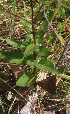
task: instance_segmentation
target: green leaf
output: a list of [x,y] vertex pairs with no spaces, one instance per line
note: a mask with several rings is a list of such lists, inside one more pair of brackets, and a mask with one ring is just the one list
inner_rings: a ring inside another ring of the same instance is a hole
[[26,6],[24,1],[23,0],[24,7],[25,19],[27,19],[26,10]]
[[65,9],[63,7],[62,12],[62,18],[65,18]]
[[17,41],[17,40],[5,39],[0,38],[2,40],[6,40],[7,43],[16,47],[17,48],[19,48],[25,50],[27,45],[29,44],[27,42]]
[[66,0],[63,0],[63,4],[66,5]]
[[70,81],[70,76],[63,74],[59,74],[59,76],[66,79]]
[[41,43],[43,41],[43,37],[45,33],[44,32],[43,28],[41,26],[36,33],[35,38],[36,36],[37,42],[37,43]]
[[62,36],[61,37],[61,33],[59,33],[59,37],[60,37],[62,43],[64,44],[65,42]]
[[42,25],[42,27],[40,27],[36,33],[35,37],[37,38],[35,39],[38,39],[37,43],[41,43],[43,41],[43,37],[48,26],[48,24],[46,20],[45,20]]
[[32,67],[36,66],[37,64],[38,66],[39,61],[38,60],[34,60],[34,62],[33,62],[29,60],[28,59],[27,64],[30,65]]
[[54,11],[51,11],[51,9],[47,15],[48,17],[49,22],[50,20],[51,22],[52,16],[53,18]]
[[[36,21],[38,21],[43,20],[44,14],[44,12],[42,10],[37,17]],[[46,8],[45,13],[47,10]]]
[[25,38],[28,43],[29,41],[29,43],[34,41],[33,36],[32,34],[28,34],[24,36],[26,37]]
[[55,41],[56,35],[53,30],[50,34],[50,35],[47,36],[48,40],[49,38],[50,43],[53,43]]
[[28,45],[24,53],[25,54],[33,53],[34,50],[38,49],[39,46],[37,45],[31,44],[29,45]]
[[44,15],[43,11],[40,13],[39,14],[37,17],[36,21],[38,21],[42,20],[42,19]]
[[28,55],[24,55],[23,64],[25,65],[28,60],[33,61],[34,59],[34,55],[32,53]]
[[22,19],[20,19],[20,20],[24,27],[27,32],[27,33],[31,33],[32,29],[32,25],[26,21]]
[[41,26],[36,33],[38,36],[39,37],[41,37],[41,39],[44,35],[45,34],[43,28]]
[[58,23],[59,27],[61,33],[64,29],[64,24],[60,22]]
[[54,52],[50,52],[48,48],[44,47],[45,48],[39,49],[39,51],[38,55],[40,56],[44,56],[48,57],[49,55],[53,53]]
[[45,70],[53,73],[58,74],[62,73],[64,70],[63,66],[61,69],[57,70],[55,69],[52,61],[48,60],[47,60],[43,58],[42,60],[41,58],[40,64],[43,65],[44,69]]
[[50,61],[43,58],[40,62],[41,63],[35,62],[37,61],[32,62],[29,60],[28,59],[27,64],[31,66],[32,67],[36,66],[37,68],[43,70],[47,71],[57,74],[63,73],[62,72],[65,70],[62,68],[58,70],[54,69],[53,63]]
[[61,19],[62,16],[62,8],[59,8],[58,14]]
[[35,0],[41,3],[42,2],[44,1],[42,0]]
[[[17,86],[23,86],[21,87],[29,86],[29,85],[33,80],[35,76],[30,72],[26,72],[28,73],[23,74],[23,76],[22,76],[17,80],[16,85]],[[30,82],[29,83],[29,81],[30,81]]]
[[0,59],[4,59],[3,60],[8,62],[13,63],[21,64],[22,63],[23,53],[19,52],[10,52],[0,51]]
[[42,25],[45,31],[46,31],[48,26],[48,22],[45,20]]

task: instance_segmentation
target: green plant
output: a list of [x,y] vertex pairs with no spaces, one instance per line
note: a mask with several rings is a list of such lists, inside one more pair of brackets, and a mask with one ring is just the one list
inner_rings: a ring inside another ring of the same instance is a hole
[[[47,49],[45,46],[45,41],[44,36],[46,32],[47,34],[48,23],[44,18],[44,16],[42,4],[43,0],[37,1],[38,2],[30,0],[25,3],[25,1],[23,2],[24,6],[25,19],[22,19],[22,16],[16,12],[15,8],[16,4],[16,0],[14,0],[13,5],[14,3],[11,15],[13,15],[13,26],[15,22],[14,18],[15,16],[19,17],[20,23],[22,23],[23,26],[26,31],[25,41],[24,42],[10,39],[4,39],[0,38],[2,40],[6,40],[7,43],[16,47],[17,48],[19,48],[24,51],[22,52],[11,52],[0,50],[0,59],[2,59],[10,63],[23,64],[23,66],[27,64],[28,65],[31,67],[31,72],[28,72],[24,74],[18,79],[17,80],[16,85],[19,86],[24,86],[22,87],[28,86],[32,86],[29,84],[34,83],[35,79],[36,81],[37,75],[40,71],[44,70],[57,74],[62,77],[67,78],[67,76],[62,74],[64,70],[65,69],[61,67],[59,70],[57,70],[54,68],[53,61],[47,60],[48,56],[55,52],[54,51],[54,50],[51,52],[48,47]],[[51,5],[46,4],[49,8],[44,12],[47,13],[48,11],[47,17],[48,15],[48,20],[49,18],[51,22],[53,20],[51,20],[53,16],[54,14],[55,16],[55,12],[53,11],[54,7],[51,8]],[[54,33],[54,31],[50,32],[46,40],[49,40],[52,45],[55,41],[57,37],[57,34]],[[26,11],[26,5],[30,7],[32,8],[29,10],[27,9]],[[30,21],[28,21],[27,18],[27,15],[30,17],[28,18],[32,20]],[[39,22],[40,24],[40,25],[38,29],[37,28]],[[60,33],[63,29],[63,26],[60,30]],[[10,18],[9,16],[9,21],[11,24]],[[59,6],[56,8],[59,9]],[[58,26],[61,26],[61,22],[60,25]],[[52,4],[53,0],[51,3]],[[68,79],[70,80],[69,77]],[[50,1],[49,2],[50,4]],[[12,28],[12,25],[11,26]]]

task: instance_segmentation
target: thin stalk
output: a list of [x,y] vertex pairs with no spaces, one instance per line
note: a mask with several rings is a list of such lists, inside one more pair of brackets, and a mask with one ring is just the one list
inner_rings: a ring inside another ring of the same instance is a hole
[[[35,34],[34,28],[34,24],[33,13],[33,1],[31,0],[31,4],[32,16],[32,27],[33,35],[34,43],[36,46]],[[34,60],[36,60],[36,49],[34,52]],[[36,67],[34,67],[34,74],[36,74]]]

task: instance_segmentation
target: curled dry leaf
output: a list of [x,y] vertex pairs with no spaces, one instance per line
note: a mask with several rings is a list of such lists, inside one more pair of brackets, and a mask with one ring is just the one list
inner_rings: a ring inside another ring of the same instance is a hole
[[15,74],[15,77],[18,78],[21,76],[22,76],[23,73],[20,69],[18,65],[9,63],[8,66]]

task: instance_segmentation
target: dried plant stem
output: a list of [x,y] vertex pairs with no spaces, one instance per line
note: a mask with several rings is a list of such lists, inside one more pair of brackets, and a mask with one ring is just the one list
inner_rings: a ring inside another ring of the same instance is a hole
[[53,27],[50,23],[46,15],[45,10],[45,5],[43,0],[43,5],[44,15],[49,25],[56,35],[57,37],[60,41],[63,47],[65,48],[65,46],[62,42],[56,31],[55,31]]
[[10,112],[16,99],[16,97],[15,97],[9,109],[8,114],[10,114]]

